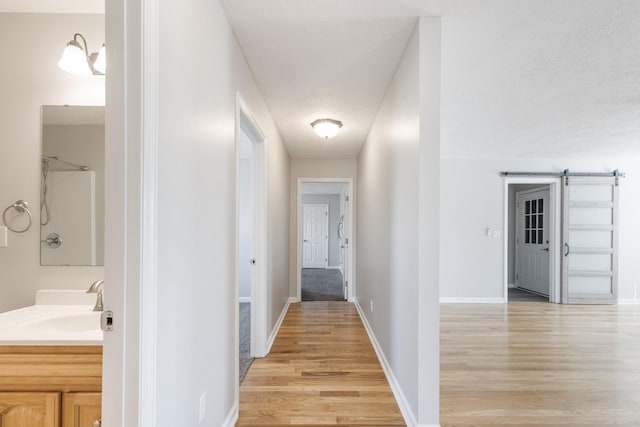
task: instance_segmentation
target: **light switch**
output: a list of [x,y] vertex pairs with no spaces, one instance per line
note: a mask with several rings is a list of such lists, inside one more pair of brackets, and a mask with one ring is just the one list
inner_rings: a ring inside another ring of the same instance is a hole
[[6,226],[0,226],[0,247],[7,247],[8,245],[8,241],[7,232],[8,234],[7,228]]
[[485,233],[487,237],[491,237],[492,235],[493,230],[489,227],[487,227],[485,231]]

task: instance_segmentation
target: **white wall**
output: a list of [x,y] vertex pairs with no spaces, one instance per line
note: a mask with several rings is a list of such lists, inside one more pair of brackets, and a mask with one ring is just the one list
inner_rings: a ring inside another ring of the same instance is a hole
[[485,227],[503,230],[503,218],[504,178],[498,175],[502,171],[543,171],[560,172],[567,168],[576,172],[609,172],[617,168],[627,173],[627,178],[621,179],[619,194],[620,199],[619,278],[619,298],[624,299],[638,298],[640,290],[640,266],[635,259],[640,250],[640,221],[640,199],[636,196],[640,191],[640,158],[608,159],[513,159],[489,160],[443,159],[441,165],[442,190],[441,195],[442,230],[441,251],[441,296],[452,298],[503,298],[503,239],[485,237]]
[[157,401],[156,418],[163,425],[198,425],[198,405],[201,394],[206,393],[206,415],[201,425],[221,426],[236,402],[234,387],[237,380],[234,361],[236,297],[234,289],[236,253],[235,234],[235,134],[236,90],[240,93],[267,139],[268,201],[268,324],[274,325],[288,298],[287,253],[289,210],[289,157],[244,57],[218,1],[166,3],[159,10],[159,73],[158,184],[157,301]]
[[303,204],[328,204],[328,267],[338,267],[340,264],[340,241],[337,232],[337,228],[341,213],[341,207],[342,205],[340,195],[334,194],[302,194],[302,200]]
[[22,234],[9,233],[9,246],[0,250],[0,312],[33,304],[36,289],[86,289],[92,281],[103,278],[103,267],[41,267],[39,261],[40,256],[39,207],[40,179],[41,105],[105,105],[105,77],[92,76],[84,77],[74,76],[59,69],[56,65],[66,45],[75,32],[80,32],[86,37],[90,50],[97,51],[105,40],[103,15],[63,14],[0,14],[0,55],[3,59],[3,64],[0,68],[0,90],[2,101],[0,105],[0,210],[20,199],[26,200],[30,204],[34,224],[30,230]]
[[[432,22],[421,22],[412,35],[360,154],[358,165],[358,202],[356,228],[358,242],[357,263],[357,299],[387,360],[400,392],[404,395],[400,400],[414,422],[437,425],[438,415],[438,241],[438,172],[439,146],[439,20]],[[423,272],[422,264],[430,270]]]
[[[357,175],[358,162],[357,159],[331,159],[309,158],[292,158],[290,165],[290,216],[291,220],[289,226],[289,244],[288,248],[289,258],[289,271],[290,295],[294,296],[297,295],[297,234],[298,230],[297,215],[297,186],[299,178],[353,178],[354,194],[352,206],[356,206],[358,196]],[[357,237],[351,243],[355,254],[357,247]]]

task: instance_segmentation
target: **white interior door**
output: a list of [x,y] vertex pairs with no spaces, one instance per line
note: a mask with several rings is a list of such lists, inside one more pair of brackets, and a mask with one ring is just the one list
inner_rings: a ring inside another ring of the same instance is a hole
[[614,304],[617,297],[617,218],[618,194],[617,177],[570,177],[563,177],[563,275],[562,286],[564,303],[575,304]]
[[328,205],[324,204],[303,204],[303,268],[326,268],[328,264]]
[[550,261],[549,250],[549,226],[550,216],[549,189],[534,191],[525,191],[516,193],[516,206],[517,210],[516,231],[516,286],[528,290],[549,296],[549,265]]

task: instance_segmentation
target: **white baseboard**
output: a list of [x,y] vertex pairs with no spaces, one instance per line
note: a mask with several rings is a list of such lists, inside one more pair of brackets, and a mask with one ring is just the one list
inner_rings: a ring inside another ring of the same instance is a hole
[[386,377],[406,423],[408,427],[418,427],[415,417],[401,388],[385,356],[361,307],[357,301],[354,304],[357,310],[380,362]]
[[294,297],[290,297],[285,304],[282,311],[279,316],[275,325],[267,341],[266,350],[265,355],[269,353],[276,337],[282,324],[289,307],[291,303],[294,303],[298,300]]
[[222,427],[234,427],[239,415],[239,405],[237,401],[232,407],[222,425]]
[[252,302],[252,298],[250,297],[239,297],[238,299],[239,303],[250,303]]
[[503,304],[507,301],[503,298],[477,298],[455,297],[441,297],[439,301],[442,303],[493,303],[491,304],[498,303]]
[[626,298],[624,299],[618,299],[617,303],[620,305],[627,305],[636,304],[640,304],[640,299],[634,298]]

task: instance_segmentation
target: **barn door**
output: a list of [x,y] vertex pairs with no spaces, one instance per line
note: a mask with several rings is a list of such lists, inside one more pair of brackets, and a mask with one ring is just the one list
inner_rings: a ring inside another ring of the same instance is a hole
[[617,299],[617,273],[618,177],[581,177],[564,175],[563,180],[563,257],[563,267],[562,294],[564,303],[575,304],[614,304]]

